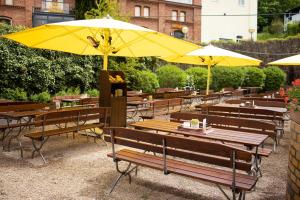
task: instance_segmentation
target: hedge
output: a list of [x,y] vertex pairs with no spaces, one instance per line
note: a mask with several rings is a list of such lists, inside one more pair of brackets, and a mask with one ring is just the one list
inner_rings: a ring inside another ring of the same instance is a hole
[[186,72],[189,76],[194,87],[199,90],[203,90],[206,89],[207,81],[207,76],[208,70],[206,68],[200,67],[191,67],[186,70]]
[[242,84],[244,77],[244,73],[242,69],[238,67],[226,67],[218,66],[212,68],[212,89],[219,91],[223,88],[228,87],[237,88],[242,85]]
[[244,70],[244,80],[242,86],[249,87],[263,87],[266,76],[264,73],[262,69],[255,67],[246,67],[242,70]]
[[279,90],[279,88],[285,84],[286,80],[286,76],[285,72],[278,67],[274,66],[269,67],[265,68],[264,67],[263,71],[266,77],[264,85],[264,90],[267,91],[274,91]]
[[157,69],[157,71],[156,71],[159,82],[160,87],[165,88],[170,88],[183,87],[186,85],[187,79],[187,74],[180,68],[175,65],[165,65]]

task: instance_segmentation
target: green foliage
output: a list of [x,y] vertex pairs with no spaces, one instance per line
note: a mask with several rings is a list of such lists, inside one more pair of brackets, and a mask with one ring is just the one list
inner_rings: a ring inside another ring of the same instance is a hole
[[186,70],[186,72],[191,78],[192,83],[194,84],[195,88],[199,90],[203,90],[206,89],[207,81],[207,74],[208,72],[206,68],[200,67],[191,67]]
[[282,34],[284,30],[284,26],[282,20],[278,18],[275,18],[272,22],[270,26],[269,27],[269,33],[272,34]]
[[90,10],[96,6],[94,1],[78,0],[76,0],[75,3],[75,15],[76,19],[83,19],[85,18],[84,14],[89,10]]
[[261,87],[265,84],[264,83],[266,76],[263,71],[262,69],[255,67],[245,67],[244,70],[244,77],[243,86],[248,87]]
[[30,96],[30,100],[34,102],[38,102],[45,103],[50,102],[51,98],[50,94],[47,92],[43,92],[38,94],[32,95]]
[[242,84],[244,77],[244,73],[242,69],[237,67],[222,67],[217,66],[217,67],[212,68],[212,86],[214,90],[219,91],[223,88],[226,87],[230,87],[237,88],[242,85]]
[[27,99],[27,94],[23,89],[19,88],[14,89],[6,88],[7,89],[3,89],[1,94],[1,98],[13,100],[18,101],[26,101]]
[[[80,91],[83,92],[91,88],[96,88],[98,84],[98,79],[99,63],[102,63],[102,58],[99,56],[80,56],[72,54],[60,52],[45,50],[29,48],[7,39],[0,38],[0,72],[1,76],[0,83],[0,93],[2,93],[5,88],[23,88],[29,95],[37,94],[48,90],[52,95],[64,89],[64,87],[80,87]],[[24,30],[24,27],[15,27],[3,24],[0,24],[0,34],[4,34]]]
[[95,3],[96,7],[86,12],[84,16],[85,16],[85,19],[100,19],[109,15],[115,19],[124,20],[126,20],[126,18],[120,16],[120,9],[117,0],[95,0]]
[[292,22],[294,23],[289,23],[287,26],[287,35],[298,35],[296,34],[300,33],[300,22]]
[[[263,27],[268,26],[269,26],[274,19],[282,16],[282,15],[278,13],[285,13],[286,11],[291,9],[299,5],[300,5],[300,0],[259,0],[258,3],[258,21],[259,31],[262,31]],[[272,14],[270,15],[265,15],[267,14]]]
[[165,88],[169,88],[184,87],[186,84],[187,80],[187,76],[185,72],[181,69],[175,65],[165,65],[161,67],[156,71],[158,78],[160,87]]
[[138,84],[133,88],[136,90],[141,90],[147,93],[151,93],[155,91],[155,89],[159,88],[159,84],[157,76],[152,72],[148,70],[143,70],[145,71],[138,71]]
[[62,90],[55,94],[55,96],[60,96],[75,95],[80,95],[80,90],[77,86],[77,88],[71,87],[70,88],[66,88]]
[[87,91],[86,92],[89,97],[98,97],[99,95],[99,90],[97,89],[91,89]]
[[279,90],[280,86],[284,85],[286,80],[286,75],[283,70],[282,71],[279,67],[271,66],[273,67],[268,67],[263,69],[263,71],[266,76],[264,87],[264,90],[267,91],[274,91]]

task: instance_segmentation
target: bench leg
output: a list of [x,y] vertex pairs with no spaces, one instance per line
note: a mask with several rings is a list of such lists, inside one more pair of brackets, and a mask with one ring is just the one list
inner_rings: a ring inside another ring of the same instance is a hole
[[135,173],[137,174],[137,167],[139,166],[132,167],[131,169],[131,164],[132,164],[131,162],[129,163],[125,170],[120,170],[119,167],[118,163],[119,161],[114,162],[116,163],[116,168],[117,170],[120,174],[116,180],[113,184],[111,189],[110,190],[109,194],[113,192],[114,189],[122,177],[127,176],[128,176],[129,180],[130,185],[131,183],[131,171],[132,173],[135,169]]
[[221,187],[220,185],[216,184],[218,188],[226,198],[227,200],[231,200],[231,199]]
[[32,152],[32,159],[34,158],[35,152],[38,152],[45,164],[47,163],[42,153],[41,154],[41,150],[44,144],[45,144],[49,137],[45,137],[47,138],[42,139],[39,147],[37,146],[35,142],[37,140],[32,139],[32,142],[34,149]]

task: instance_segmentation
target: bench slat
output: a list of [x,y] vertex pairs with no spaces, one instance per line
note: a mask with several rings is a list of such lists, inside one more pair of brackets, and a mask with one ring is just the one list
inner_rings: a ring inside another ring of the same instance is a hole
[[[168,172],[186,176],[215,183],[220,184],[227,186],[232,186],[232,173],[221,169],[216,169],[188,163],[179,161],[175,161],[171,159],[167,159],[167,166]],[[161,158],[154,156],[128,150],[125,151],[122,150],[116,153],[117,158],[125,161],[132,162],[136,164],[145,166],[157,169],[163,170],[163,162]],[[236,188],[244,190],[251,190],[255,184],[257,180],[256,178],[251,176],[237,173],[236,176]],[[108,154],[109,157],[112,157],[112,154]]]

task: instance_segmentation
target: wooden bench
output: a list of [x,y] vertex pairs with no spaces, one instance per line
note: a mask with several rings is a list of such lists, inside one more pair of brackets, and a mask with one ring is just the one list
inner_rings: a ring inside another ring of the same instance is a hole
[[34,149],[32,153],[32,159],[37,151],[46,164],[46,160],[41,152],[43,146],[49,137],[63,134],[72,133],[74,138],[74,133],[78,133],[79,131],[83,131],[90,130],[96,134],[95,129],[105,127],[108,123],[107,119],[110,113],[110,108],[104,107],[100,107],[96,108],[86,108],[82,109],[57,111],[49,112],[36,117],[34,124],[36,128],[40,128],[40,130],[25,134],[24,136],[30,138],[32,142]]
[[[116,165],[116,169],[120,174],[110,191],[111,193],[119,181],[123,176],[128,176],[131,182],[131,173],[139,166],[148,167],[154,169],[160,170],[164,175],[175,174],[184,176],[202,181],[209,182],[217,185],[227,199],[230,199],[221,186],[229,187],[232,191],[232,199],[236,199],[238,194],[240,199],[245,199],[246,191],[251,191],[257,182],[257,177],[251,175],[252,163],[252,154],[251,152],[223,144],[175,136],[157,134],[149,132],[122,128],[105,128],[105,141],[112,143],[112,153],[107,155],[112,158]],[[146,151],[150,151],[156,153],[156,155],[145,154],[135,150],[125,149],[117,151],[114,149],[116,144]],[[127,167],[123,172],[119,168],[119,161],[129,162]],[[199,163],[211,164],[210,166],[204,165]],[[197,161],[192,163],[187,161]],[[180,160],[175,158],[181,158]]]
[[225,103],[232,104],[239,104],[249,102],[252,104],[253,101],[254,101],[254,104],[258,106],[267,107],[271,107],[286,108],[287,105],[283,102],[270,101],[251,100],[244,100],[234,99],[232,100],[226,100]]
[[[90,97],[88,98],[84,98],[79,100],[79,106],[91,107],[95,107],[95,106],[99,105],[99,97]],[[77,104],[76,106],[78,106]]]
[[[139,114],[139,112],[141,116],[142,115],[144,114],[140,112],[145,112],[149,110],[149,107],[144,104],[137,104],[133,106],[132,105],[130,106],[127,105],[127,120],[134,122],[136,121],[136,117],[141,117],[137,115]],[[134,102],[140,102],[144,100],[144,98],[140,96],[131,96],[127,97],[127,103]]]
[[181,111],[183,103],[183,99],[181,98],[176,98],[172,99],[164,99],[157,101],[152,102],[150,105],[149,111],[145,114],[141,116],[140,116],[143,120],[148,119],[153,119],[158,116],[164,116],[171,114],[171,113]]
[[280,102],[284,102],[286,101],[282,98],[269,98],[255,97],[244,97],[240,99],[242,100],[246,100],[250,101],[248,100],[264,101],[268,101],[273,102],[271,101]]

